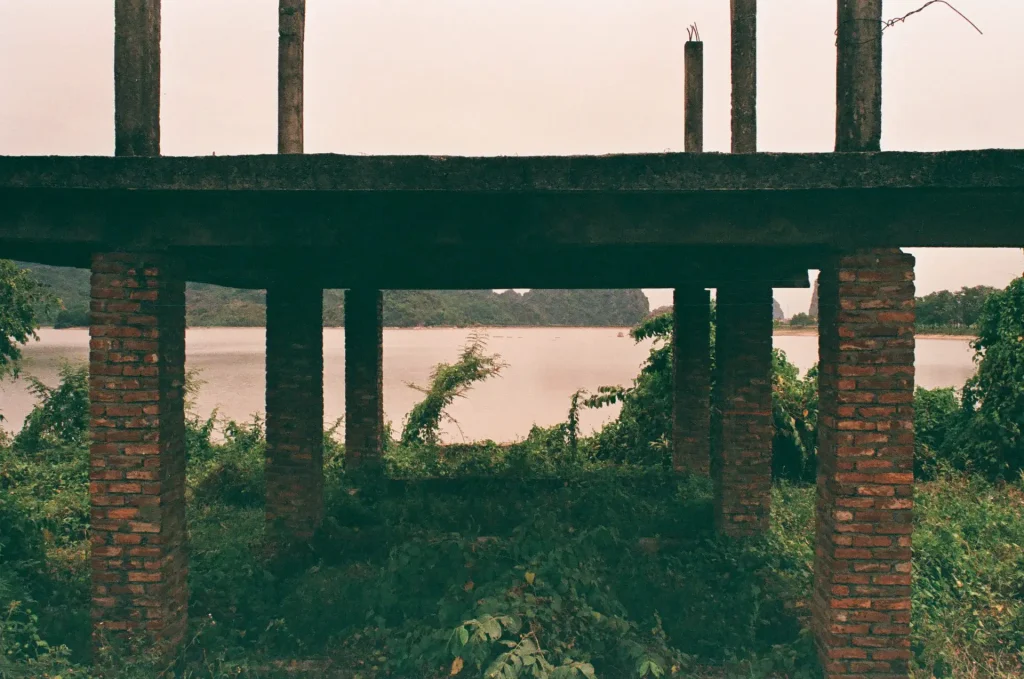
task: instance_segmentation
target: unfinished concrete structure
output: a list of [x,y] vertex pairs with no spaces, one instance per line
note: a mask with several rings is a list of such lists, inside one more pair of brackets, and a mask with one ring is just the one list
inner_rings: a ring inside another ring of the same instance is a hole
[[[755,0],[733,0],[733,154],[701,154],[698,68],[689,69],[687,153],[559,158],[474,158],[301,156],[304,0],[280,0],[279,156],[159,158],[160,0],[117,0],[115,49],[116,157],[0,157],[0,242],[4,257],[93,268],[90,349],[93,613],[97,628],[147,634],[172,648],[181,643],[187,623],[187,549],[184,525],[184,280],[267,289],[267,526],[283,539],[310,536],[321,519],[323,386],[321,297],[324,287],[346,288],[346,440],[349,465],[380,465],[382,435],[381,290],[391,288],[668,287],[677,289],[675,466],[714,476],[716,521],[723,533],[740,536],[762,531],[768,521],[771,450],[771,287],[807,285],[807,269],[820,268],[821,411],[813,627],[827,677],[906,677],[909,661],[914,359],[913,262],[899,246],[1024,246],[1019,221],[1024,212],[1024,152],[880,153],[881,0],[839,0],[836,154],[756,154]],[[708,287],[718,289],[716,393],[710,396]],[[698,63],[699,45],[687,46],[687,65]]]

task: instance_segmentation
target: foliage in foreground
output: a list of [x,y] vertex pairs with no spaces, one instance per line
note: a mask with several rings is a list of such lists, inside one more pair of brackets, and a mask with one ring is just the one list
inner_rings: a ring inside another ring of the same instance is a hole
[[[771,533],[764,540],[740,543],[717,539],[711,528],[710,486],[704,480],[680,478],[660,469],[629,467],[562,469],[556,480],[503,466],[487,477],[461,475],[453,460],[447,481],[414,478],[377,488],[351,486],[340,469],[338,446],[329,450],[327,520],[308,553],[285,563],[266,559],[263,541],[262,436],[258,425],[238,425],[224,443],[214,443],[198,431],[188,474],[193,640],[183,663],[192,676],[284,676],[291,659],[303,659],[312,677],[352,668],[364,676],[483,676],[496,663],[516,669],[510,676],[602,676],[814,676],[815,656],[805,632],[812,559],[813,488],[782,485],[775,491]],[[943,477],[919,488],[915,556],[913,644],[920,676],[1018,676],[1024,656],[1024,496],[1020,484],[994,485],[982,480]],[[0,454],[0,607],[0,671],[10,676],[84,676],[88,644],[87,457],[82,446],[29,454],[6,446]],[[152,676],[155,667],[114,654],[98,670],[108,677]],[[397,451],[388,454],[393,476]]]
[[[813,488],[780,484],[774,491],[772,529],[763,539],[740,542],[717,539],[712,530],[708,481],[677,477],[666,469],[665,381],[670,350],[660,342],[631,389],[602,389],[590,402],[624,401],[620,420],[594,437],[579,438],[572,415],[564,426],[534,430],[526,441],[511,445],[437,446],[426,437],[387,450],[388,482],[369,486],[344,476],[341,448],[326,431],[327,519],[307,551],[269,560],[263,540],[263,422],[226,423],[223,443],[212,440],[216,421],[189,419],[188,499],[191,546],[191,641],[176,669],[110,644],[88,670],[88,458],[84,443],[85,373],[66,368],[57,388],[36,388],[41,401],[21,435],[0,447],[0,677],[64,677],[233,676],[462,677],[814,677],[816,660],[805,630],[813,553]],[[979,373],[960,400],[952,390],[919,391],[916,398],[919,473],[936,479],[919,487],[915,534],[912,638],[916,677],[1017,677],[1024,671],[1024,487],[1011,473],[1020,444],[1019,380],[1024,289],[1011,288],[986,306],[987,330],[978,337]],[[798,481],[814,474],[815,373],[802,376],[778,353],[773,360],[776,476]],[[424,408],[416,422],[438,422],[449,396],[488,371],[458,371],[486,355],[479,349],[450,367],[462,378],[449,381],[439,369],[440,405]],[[639,326],[634,336],[665,336],[665,316]],[[1006,480],[995,483],[962,471],[983,471]],[[979,446],[954,455],[954,440]]]
[[16,370],[21,354],[20,347],[36,337],[35,331],[38,326],[38,315],[54,307],[56,302],[49,292],[30,275],[9,260],[0,260],[0,378]]

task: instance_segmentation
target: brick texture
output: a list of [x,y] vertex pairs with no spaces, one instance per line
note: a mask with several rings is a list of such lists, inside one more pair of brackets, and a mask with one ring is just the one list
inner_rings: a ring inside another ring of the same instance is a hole
[[345,297],[345,373],[346,385],[345,396],[346,466],[350,468],[373,466],[379,467],[382,463],[383,445],[383,355],[382,296],[380,290],[364,289],[349,289]]
[[772,291],[769,285],[746,284],[718,288],[717,305],[715,406],[717,410],[715,448],[712,460],[712,476],[714,483],[714,512],[717,529],[723,534],[737,536],[754,535],[767,529],[770,509],[771,467],[773,424],[771,403]]
[[185,476],[184,403],[185,347],[184,281],[175,273],[174,263],[159,255],[107,253],[92,256],[90,351],[90,462],[92,613],[96,641],[109,632],[148,641],[170,652],[182,644],[187,622],[187,582],[188,564],[184,498]]
[[267,288],[266,371],[266,518],[271,543],[308,540],[321,522],[323,513],[323,433],[324,429],[322,289],[302,280],[276,282]]
[[673,466],[675,470],[705,475],[709,473],[710,457],[710,292],[699,287],[674,290],[673,358]]
[[819,288],[820,396],[815,579],[812,607],[813,627],[825,675],[831,679],[862,677],[905,677],[909,674],[913,457],[914,315],[913,258],[894,249],[845,254],[821,270]]

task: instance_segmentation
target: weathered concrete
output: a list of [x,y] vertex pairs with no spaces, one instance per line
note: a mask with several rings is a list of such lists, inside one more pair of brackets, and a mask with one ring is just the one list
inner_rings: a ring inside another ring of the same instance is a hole
[[710,293],[707,289],[693,287],[674,289],[674,323],[672,337],[673,371],[673,469],[707,476],[710,466],[710,387],[711,383],[710,338]]
[[376,289],[356,288],[345,291],[345,394],[346,468],[381,469],[383,460],[383,333],[382,292]]
[[182,643],[187,625],[188,594],[187,589],[188,558],[185,519],[185,441],[184,418],[185,337],[184,280],[175,272],[174,263],[157,254],[103,253],[93,257],[91,285],[90,370],[90,466],[92,613],[97,644],[107,632],[147,638],[159,650],[170,653]]
[[712,476],[714,483],[714,510],[716,526],[721,533],[734,536],[752,535],[767,530],[770,510],[773,424],[771,398],[772,290],[767,285],[737,285],[718,289],[715,348],[716,364],[716,383],[714,393],[714,406],[717,411],[716,448],[712,456]]
[[115,41],[114,52],[115,101],[115,154],[119,156],[158,156],[160,152],[160,80],[161,0],[116,0],[114,4]]
[[[714,287],[743,278],[771,282],[773,287],[809,287],[807,271],[823,262],[828,251],[817,248],[787,248],[784,255],[744,248],[661,246],[569,248],[457,247],[419,247],[414,249],[393,249],[383,256],[368,248],[327,249],[179,248],[170,250],[182,258],[188,280],[245,288],[264,289],[275,276],[283,256],[302,261],[305,275],[318,280],[324,289],[344,289],[361,284],[381,289],[427,289],[588,288],[599,289],[645,287],[670,288],[679,284]],[[3,255],[14,259],[63,266],[88,266],[92,245],[3,241]],[[458,261],[458,267],[437,267],[439,261]]]
[[303,154],[304,138],[303,114],[304,110],[304,58],[305,0],[280,0],[279,5],[278,93],[278,154]]
[[[124,247],[211,247],[359,251],[361,257],[379,258],[398,241],[415,252],[427,247],[476,249],[619,246],[759,246],[776,248],[818,246],[840,249],[889,246],[1020,246],[1019,214],[1024,214],[1024,152],[977,152],[965,166],[966,156],[930,156],[922,163],[908,163],[896,174],[885,172],[888,154],[832,156],[843,160],[756,162],[760,154],[720,157],[715,162],[751,170],[732,173],[729,181],[748,189],[695,190],[710,178],[691,177],[693,190],[672,190],[689,184],[665,181],[662,189],[614,189],[519,190],[517,180],[498,190],[320,191],[263,190],[121,191],[0,189],[0,244],[23,242],[71,244],[102,248],[108,243],[125,243]],[[786,167],[800,174],[815,165],[822,172],[804,185],[876,185],[872,188],[769,189],[774,185],[796,185]],[[622,164],[622,178],[608,185],[637,186],[637,177],[652,176],[653,166]],[[679,167],[712,169],[703,160],[716,154],[682,154]],[[306,156],[274,156],[266,165],[304,163]],[[162,163],[179,159],[103,159],[108,163]],[[270,176],[241,183],[272,185]],[[830,175],[841,166],[851,170],[845,178]],[[83,173],[72,184],[96,184]],[[305,180],[284,180],[278,185],[303,185]],[[762,178],[765,171],[777,172],[775,181]],[[323,184],[332,184],[337,175],[325,174]],[[566,187],[586,182],[571,179],[561,182]],[[870,157],[877,158],[876,166],[861,165]],[[0,157],[0,173],[8,163]]]
[[819,388],[817,518],[812,626],[828,679],[908,676],[910,657],[912,493],[914,438],[914,301],[913,258],[896,250],[878,250],[844,255],[821,270],[819,290]]
[[703,49],[703,43],[698,41],[688,41],[684,47],[684,67],[685,73],[684,96],[684,123],[685,135],[684,148],[687,153],[698,153],[703,151],[704,66]]
[[882,87],[882,0],[840,0],[837,4],[837,32],[836,128],[835,151],[854,152],[879,151],[882,128],[881,109]]
[[309,283],[297,272],[269,287],[267,291],[266,349],[266,519],[272,543],[308,540],[321,522],[323,510],[323,434],[324,428],[322,290],[317,283]]
[[526,199],[531,193],[581,193],[588,200],[605,193],[769,192],[812,191],[823,189],[931,189],[960,190],[1024,188],[1024,150],[993,149],[972,151],[920,152],[701,154],[680,153],[520,157],[354,156],[323,154],[136,158],[95,156],[0,156],[0,189],[69,189],[146,191],[143,198],[157,200],[163,192],[303,192],[311,197],[328,192],[503,193]]
[[757,118],[756,114],[757,76],[757,0],[730,0],[731,32],[731,147],[732,153],[739,154],[755,153],[757,149]]

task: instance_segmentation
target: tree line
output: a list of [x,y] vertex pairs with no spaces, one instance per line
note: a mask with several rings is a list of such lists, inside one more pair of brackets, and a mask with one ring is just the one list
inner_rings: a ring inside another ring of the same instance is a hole
[[[577,326],[624,327],[636,325],[651,312],[647,298],[640,289],[601,290],[579,290],[537,289],[521,293],[511,290],[500,292],[489,290],[389,290],[384,293],[384,324],[389,327],[484,326]],[[228,326],[263,327],[266,319],[266,291],[230,288],[201,283],[189,283],[186,290],[187,322],[190,326]],[[18,264],[18,269],[58,300],[59,304],[37,304],[39,323],[60,328],[88,326],[89,312],[89,271],[81,269],[38,265]],[[324,290],[323,319],[326,327],[344,326],[344,290]]]
[[[966,286],[957,291],[943,290],[916,297],[915,304],[917,327],[919,331],[941,332],[951,334],[974,334],[977,330],[986,300],[998,290],[989,286]],[[818,308],[818,290],[816,281],[811,304],[808,313],[797,313],[789,321],[791,326],[813,326],[817,324]]]

